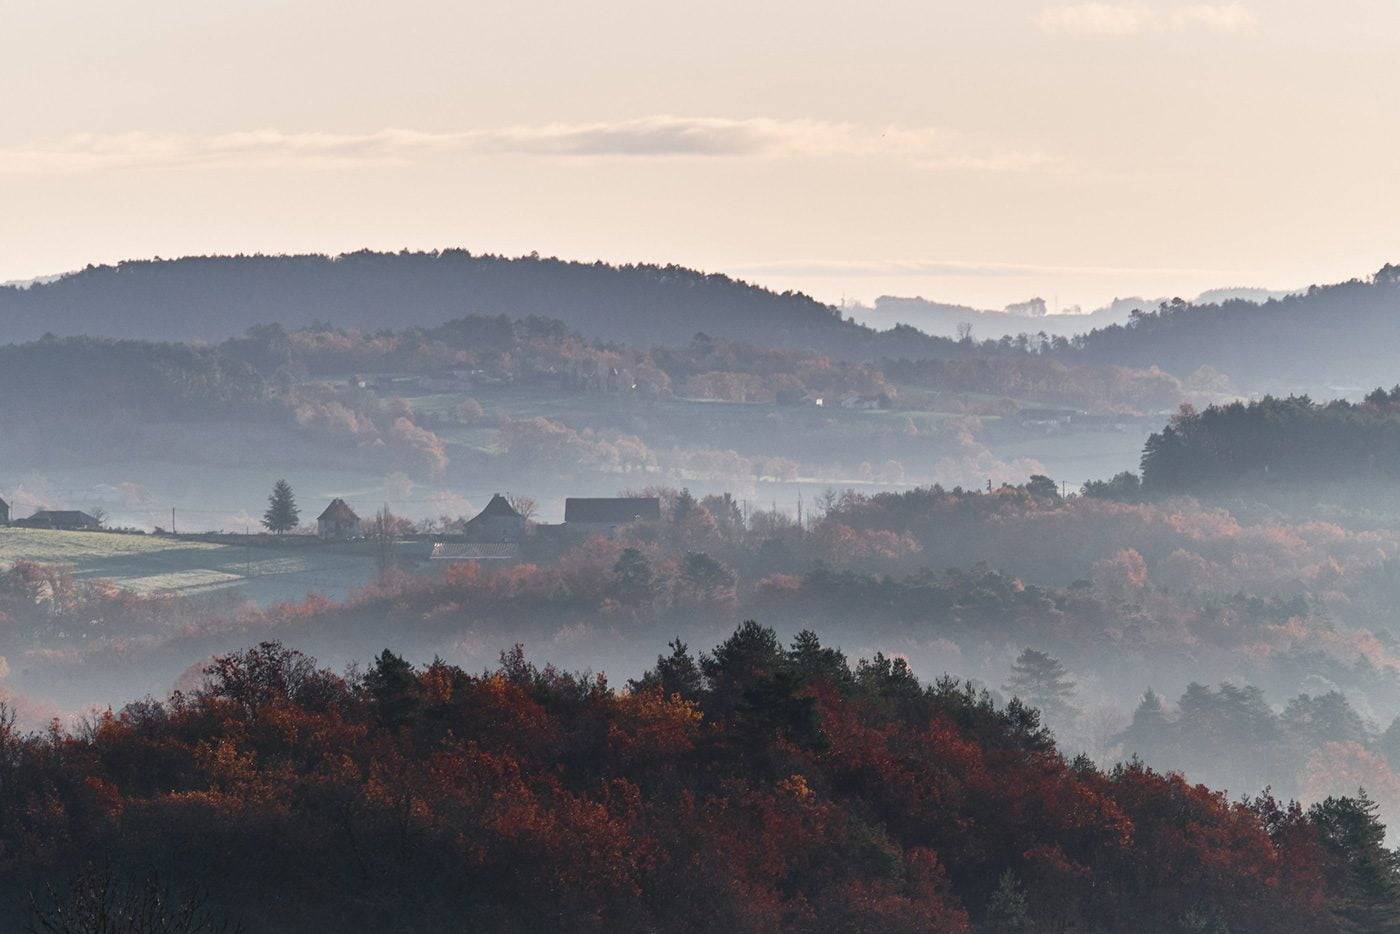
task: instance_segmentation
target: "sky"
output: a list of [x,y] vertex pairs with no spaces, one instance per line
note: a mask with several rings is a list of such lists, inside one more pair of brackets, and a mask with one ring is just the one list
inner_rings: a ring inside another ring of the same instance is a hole
[[1053,307],[1096,306],[1115,296],[1191,295],[1214,286],[1294,287],[1367,275],[1400,255],[1400,7],[1391,0],[1172,2],[745,2],[376,0],[0,2],[0,280],[23,279],[126,258],[211,253],[462,247],[478,252],[679,263],[837,302],[897,293],[994,308],[1041,294]]

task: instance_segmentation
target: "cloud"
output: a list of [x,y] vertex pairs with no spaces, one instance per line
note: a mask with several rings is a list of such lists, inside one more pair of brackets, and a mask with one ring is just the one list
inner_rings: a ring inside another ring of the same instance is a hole
[[1009,150],[952,130],[922,127],[871,127],[848,123],[801,119],[685,117],[662,115],[610,122],[541,124],[444,133],[397,129],[360,133],[291,132],[269,129],[198,136],[148,133],[83,134],[17,147],[0,148],[0,173],[78,172],[128,168],[343,166],[405,165],[427,159],[457,156],[518,156],[555,159],[892,158],[929,170],[1024,171],[1048,162],[1041,152]]
[[1089,2],[1063,6],[1047,7],[1038,14],[1036,22],[1040,29],[1051,34],[1093,38],[1125,37],[1149,33],[1174,33],[1197,29],[1222,34],[1246,33],[1253,30],[1257,21],[1253,12],[1242,4],[1192,4],[1163,9],[1140,3]]
[[803,260],[778,261],[726,267],[728,271],[741,275],[764,275],[855,278],[860,277],[890,278],[905,277],[959,277],[980,278],[1023,277],[1067,274],[1098,277],[1139,277],[1147,275],[1225,275],[1231,272],[1217,269],[1037,265],[994,262],[971,262],[950,260],[888,259],[847,261]]

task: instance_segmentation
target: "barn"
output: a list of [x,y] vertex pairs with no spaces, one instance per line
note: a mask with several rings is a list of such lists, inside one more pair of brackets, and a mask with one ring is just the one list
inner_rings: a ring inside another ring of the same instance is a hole
[[318,518],[318,535],[322,540],[343,541],[357,538],[361,536],[360,519],[350,506],[341,498],[335,498]]

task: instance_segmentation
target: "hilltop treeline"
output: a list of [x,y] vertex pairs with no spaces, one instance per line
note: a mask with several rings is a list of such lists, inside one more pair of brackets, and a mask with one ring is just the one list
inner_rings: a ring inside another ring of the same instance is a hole
[[[1387,815],[1400,814],[1400,717],[1382,731],[1355,710],[1343,693],[1335,690],[1292,697],[1281,712],[1275,711],[1260,688],[1226,683],[1214,688],[1191,682],[1171,710],[1157,693],[1147,689],[1128,726],[1117,738],[1125,755],[1135,755],[1160,768],[1178,770],[1212,786],[1232,789],[1251,788],[1262,774],[1269,774],[1275,794],[1319,801],[1331,794],[1347,794],[1362,786]],[[1222,747],[1230,750],[1228,757],[1220,754]]]
[[737,340],[866,356],[901,347],[928,354],[956,345],[909,329],[889,337],[843,319],[836,310],[800,293],[777,293],[724,276],[673,265],[582,263],[532,255],[514,258],[454,250],[388,253],[365,251],[341,255],[254,255],[189,257],[94,266],[29,288],[0,288],[0,320],[9,339],[34,339],[45,333],[146,339],[215,341],[233,337],[254,326],[275,323],[294,330],[324,320],[343,327],[375,329],[434,326],[469,314],[552,317],[593,338],[644,344],[685,341],[698,331]]
[[1104,773],[1083,759],[1065,762],[1031,710],[1015,702],[998,709],[986,694],[951,680],[921,685],[902,662],[878,655],[855,665],[807,632],[785,647],[769,629],[747,622],[711,653],[697,656],[678,642],[624,692],[594,678],[534,667],[518,648],[481,676],[438,662],[420,669],[386,650],[365,670],[339,676],[272,642],[213,660],[201,690],[99,716],[76,733],[22,734],[0,717],[0,884],[11,921],[89,930],[95,919],[154,902],[214,930],[236,923],[257,931],[375,930],[996,931],[1368,930],[1400,910],[1400,876],[1367,800],[1335,797],[1304,811],[1267,797],[1243,803],[1133,763]]
[[1400,388],[1375,390],[1359,404],[1340,400],[1319,404],[1304,396],[1282,398],[1266,397],[1257,401],[1209,407],[1200,412],[1184,407],[1162,431],[1149,437],[1142,458],[1142,487],[1149,492],[1200,490],[1275,481],[1363,480],[1395,477],[1400,471]]
[[[219,341],[272,322],[293,331],[322,321],[353,330],[428,328],[468,315],[556,318],[586,337],[644,346],[682,343],[699,331],[721,339],[863,359],[952,359],[975,342],[930,336],[906,325],[880,332],[843,318],[839,311],[800,293],[776,293],[732,278],[673,265],[581,263],[531,255],[514,258],[446,250],[426,252],[212,256],[132,261],[93,267],[29,287],[0,287],[0,321],[9,340],[32,340],[46,333],[144,339]],[[1171,302],[1075,338],[1030,333],[974,345],[983,353],[1040,351],[1072,364],[1164,370],[1182,379],[1205,367],[1244,390],[1295,390],[1390,380],[1395,349],[1400,346],[1400,266],[1387,266],[1368,279],[1322,286],[1260,304],[1238,299],[1215,303]]]
[[1183,378],[1204,365],[1226,374],[1238,388],[1258,390],[1311,390],[1391,382],[1395,376],[1395,360],[1400,338],[1400,266],[1387,265],[1370,278],[1326,286],[1314,286],[1301,293],[1257,304],[1240,300],[1192,305],[1179,300],[1152,310],[1135,312],[1129,321],[1075,337],[1063,353],[1086,362],[1144,368],[1156,365]]

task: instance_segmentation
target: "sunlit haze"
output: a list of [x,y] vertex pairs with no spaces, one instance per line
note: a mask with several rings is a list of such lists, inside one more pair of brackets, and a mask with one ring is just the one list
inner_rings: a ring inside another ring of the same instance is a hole
[[1216,286],[1291,287],[1367,274],[1400,242],[1400,178],[1393,168],[1400,94],[1400,9],[1390,2],[1090,3],[711,3],[700,18],[686,5],[633,3],[271,2],[200,4],[147,1],[121,4],[9,4],[0,33],[0,204],[0,280],[28,278],[125,258],[210,253],[461,247],[482,252],[683,263],[834,301],[897,293],[993,307],[1039,295],[1056,304],[1090,307],[1118,295],[1188,295]]
[[0,933],[131,934],[534,934],[1398,934],[1400,910],[1400,7],[1396,0],[779,0],[690,4],[632,0],[133,0],[104,4],[0,1]]

